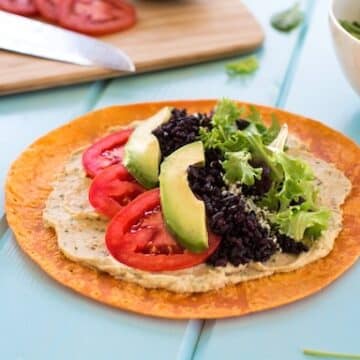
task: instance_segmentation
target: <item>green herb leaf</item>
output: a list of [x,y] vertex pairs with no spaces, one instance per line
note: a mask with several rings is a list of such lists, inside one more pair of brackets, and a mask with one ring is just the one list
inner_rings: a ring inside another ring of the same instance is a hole
[[226,65],[226,69],[229,74],[232,75],[239,75],[250,74],[256,71],[259,67],[259,63],[256,57],[254,56],[250,56],[237,61],[233,62]]
[[283,172],[281,168],[278,163],[274,160],[272,152],[264,145],[262,138],[258,133],[255,126],[249,125],[244,131],[240,132],[240,136],[241,136],[247,141],[249,149],[255,161],[263,162],[270,168],[272,177],[275,182],[281,182],[283,178]]
[[333,358],[340,359],[349,359],[360,360],[360,355],[351,354],[337,353],[320,351],[308,349],[304,349],[303,352],[306,355],[317,357]]
[[270,220],[279,227],[280,232],[289,236],[295,240],[304,242],[310,245],[314,240],[320,236],[322,231],[326,229],[330,218],[330,214],[328,210],[323,209],[315,211],[309,211],[305,208],[304,210],[301,205],[299,206],[292,206],[285,210],[275,213],[270,216]]
[[259,111],[255,106],[251,105],[250,108],[250,113],[246,116],[249,121],[257,125],[262,125],[260,126],[266,129],[263,123],[262,117],[260,112]]
[[345,20],[341,20],[339,21],[343,28],[353,36],[358,39],[360,40],[360,23],[356,22],[357,21],[352,22]]
[[261,179],[262,172],[262,168],[254,168],[249,164],[249,160],[251,160],[251,153],[243,151],[239,151],[237,152],[230,152],[225,154],[225,160],[222,164],[225,172],[224,177],[225,181],[230,184],[239,182],[246,185],[251,186],[255,184],[255,179]]
[[271,19],[271,25],[276,29],[283,32],[289,32],[299,26],[302,22],[304,18],[304,15],[300,8],[299,3],[295,3],[291,8],[273,15]]
[[242,138],[238,136],[238,132],[236,124],[236,120],[240,118],[242,110],[237,107],[235,103],[228,99],[223,99],[216,105],[215,112],[212,118],[212,122],[213,128],[209,131],[202,128],[200,130],[200,138],[206,148],[220,149],[224,153],[228,151],[238,151],[246,148],[246,141]]
[[232,130],[235,125],[236,120],[240,118],[241,112],[240,110],[234,102],[228,99],[224,98],[218,103],[215,109],[215,112],[212,119],[212,124],[215,126],[224,128]]
[[276,208],[282,210],[286,209],[290,204],[293,201],[297,202],[301,200],[305,203],[309,209],[313,208],[316,195],[313,186],[313,181],[315,178],[311,169],[306,163],[300,160],[292,158],[283,152],[274,153],[274,159],[276,163],[280,164],[284,174],[284,177],[279,191],[276,195],[277,205],[276,203]]
[[262,168],[252,166],[253,163],[266,165],[270,170],[272,185],[270,191],[257,201],[258,206],[267,207],[270,213],[269,220],[283,233],[299,241],[303,241],[304,236],[310,242],[321,235],[321,233],[327,226],[330,214],[327,210],[319,209],[316,205],[316,198],[317,194],[314,187],[314,175],[311,168],[304,161],[290,157],[284,150],[288,132],[287,125],[281,128],[277,120],[273,116],[271,128],[266,128],[260,113],[255,107],[250,108],[250,113],[245,117],[250,123],[243,131],[238,129],[236,122],[245,111],[238,109],[235,103],[227,99],[223,99],[217,104],[212,120],[212,130],[200,129],[200,137],[206,149],[213,148],[221,151],[225,159],[222,163],[224,170],[224,180],[229,184],[238,183],[250,186],[254,185],[256,179],[261,179]]
[[270,128],[266,130],[266,131],[262,136],[264,144],[268,145],[274,141],[280,133],[281,127],[275,115],[273,113],[272,116],[272,122]]
[[[285,151],[287,138],[288,138],[288,128],[287,124],[284,124],[280,129],[280,131],[278,130],[279,124],[275,125],[274,124],[274,128],[276,126],[276,130],[277,134],[275,138],[274,137],[269,145],[268,143],[268,147],[271,151],[276,152],[280,152]],[[272,131],[270,127],[269,132]]]

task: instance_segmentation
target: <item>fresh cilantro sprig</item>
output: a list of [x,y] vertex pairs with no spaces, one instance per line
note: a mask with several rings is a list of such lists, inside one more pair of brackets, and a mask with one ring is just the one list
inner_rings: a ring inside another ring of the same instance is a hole
[[271,18],[271,25],[276,29],[283,32],[289,32],[299,26],[303,21],[304,17],[304,13],[301,11],[299,3],[295,3],[292,7],[284,11],[274,14]]

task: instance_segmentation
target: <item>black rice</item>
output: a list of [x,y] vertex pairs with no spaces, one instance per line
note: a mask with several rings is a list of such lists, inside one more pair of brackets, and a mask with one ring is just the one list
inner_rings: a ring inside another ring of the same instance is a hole
[[[208,225],[212,232],[222,237],[218,248],[206,262],[214,266],[224,266],[229,263],[235,266],[253,261],[265,262],[280,248],[285,253],[297,254],[309,250],[305,245],[292,239],[261,223],[254,211],[250,211],[246,205],[242,195],[260,197],[271,189],[272,182],[269,169],[266,164],[253,162],[251,166],[263,168],[261,179],[256,181],[252,187],[242,186],[242,194],[234,194],[229,192],[223,178],[223,169],[221,163],[224,159],[220,151],[214,149],[205,151],[206,162],[205,167],[190,166],[188,170],[188,180],[191,188],[197,197],[204,201],[207,213]],[[170,120],[153,131],[159,142],[163,159],[179,148],[195,141],[199,138],[200,127],[211,128],[211,120],[212,114],[199,114],[189,115],[185,109],[174,109]],[[236,123],[240,130],[245,129],[249,124],[248,120],[239,119]]]
[[307,252],[309,249],[304,243],[295,241],[295,240],[286,235],[282,234],[278,232],[276,235],[278,244],[284,253],[288,253],[292,254],[297,255],[303,252]]
[[193,114],[189,115],[185,109],[172,109],[172,115],[169,121],[155,129],[153,133],[158,139],[163,159],[179,148],[195,141],[199,138],[199,131],[200,127],[209,127],[210,125],[211,117],[206,114]]
[[188,178],[191,189],[196,195],[204,201],[206,207],[208,222],[211,231],[223,238],[218,248],[207,261],[207,263],[216,266],[225,266],[228,262],[236,266],[253,261],[266,261],[276,252],[277,248],[276,244],[270,233],[270,229],[262,226],[256,216],[255,212],[247,210],[245,202],[240,195],[233,194],[227,191],[222,176],[221,156],[216,150],[206,151],[206,166],[202,168],[191,166],[188,171]]

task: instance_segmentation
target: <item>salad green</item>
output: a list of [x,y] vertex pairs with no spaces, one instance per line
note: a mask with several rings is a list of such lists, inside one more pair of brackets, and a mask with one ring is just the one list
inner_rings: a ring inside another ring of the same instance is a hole
[[225,171],[225,181],[230,184],[239,182],[246,185],[250,186],[254,185],[256,179],[260,180],[262,173],[262,168],[254,168],[249,164],[249,160],[251,160],[252,156],[250,152],[242,151],[236,152],[228,152],[225,157],[226,159],[223,163],[223,167]]
[[341,20],[339,21],[343,28],[353,36],[356,38],[360,40],[360,23],[356,21],[353,21]]
[[[307,245],[320,236],[321,232],[327,227],[330,216],[330,212],[326,209],[319,208],[316,204],[317,193],[314,184],[315,178],[311,168],[302,160],[296,159],[287,154],[285,145],[288,133],[286,124],[282,128],[274,115],[272,119],[271,127],[266,127],[259,111],[253,106],[247,115],[245,109],[237,107],[235,103],[228,99],[224,99],[218,103],[213,117],[211,130],[201,129],[200,134],[201,139],[206,149],[216,149],[222,153],[224,159],[222,163],[224,171],[224,179],[227,184],[231,184],[251,186],[260,179],[263,170],[259,163],[267,167],[270,171],[272,183],[269,191],[262,196],[257,197],[255,201],[259,206],[268,210],[268,219],[282,233],[289,236],[298,241],[304,241]],[[248,124],[242,131],[237,127],[237,120],[241,117],[246,118]]]
[[302,22],[304,18],[304,15],[300,8],[299,3],[295,3],[292,7],[284,11],[274,14],[271,19],[271,25],[276,29],[283,32],[289,32],[299,26]]
[[226,65],[226,69],[229,75],[237,75],[250,74],[256,71],[259,67],[259,63],[257,58],[253,55],[254,56],[249,56],[240,60],[230,63]]

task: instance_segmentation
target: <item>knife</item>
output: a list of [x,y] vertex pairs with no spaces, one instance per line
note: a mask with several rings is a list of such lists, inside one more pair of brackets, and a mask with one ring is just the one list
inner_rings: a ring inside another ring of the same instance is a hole
[[83,35],[48,24],[21,16],[8,13],[0,10],[0,48],[24,54],[55,60],[87,66],[96,66],[114,70],[131,72],[135,71],[135,66],[129,56],[124,52],[114,46],[87,36]]

